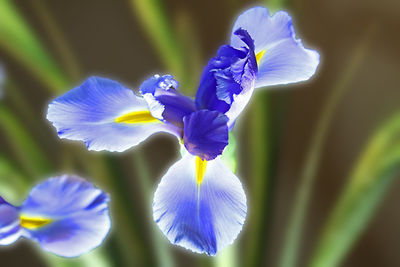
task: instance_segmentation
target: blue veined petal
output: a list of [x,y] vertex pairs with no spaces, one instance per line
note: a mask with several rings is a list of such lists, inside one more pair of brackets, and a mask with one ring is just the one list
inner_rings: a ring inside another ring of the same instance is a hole
[[14,242],[19,238],[21,234],[18,208],[15,207],[8,203],[0,196],[0,245],[8,245]]
[[296,38],[291,18],[287,13],[282,11],[278,12],[272,16],[270,16],[268,9],[263,7],[256,7],[246,11],[238,17],[234,25],[231,38],[231,45],[234,47],[241,47],[241,41],[234,33],[237,29],[242,28],[248,32],[254,41],[255,47],[255,52],[258,63],[258,71],[256,83],[256,88],[265,86],[292,83],[307,80],[314,74],[319,63],[319,55],[316,51],[304,48],[300,40]]
[[198,183],[196,164],[196,157],[187,153],[183,158],[173,165],[162,179],[155,193],[153,205],[153,216],[156,223],[171,243],[181,246],[194,252],[214,255],[223,248],[233,242],[241,230],[247,213],[246,198],[240,181],[222,162],[220,158],[207,162],[207,166],[202,171],[202,181]]
[[183,128],[183,117],[196,110],[194,100],[191,98],[180,94],[177,90],[179,83],[175,80],[174,80],[172,75],[154,75],[143,82],[140,88],[140,90],[148,104],[151,112],[153,116],[161,120],[174,125],[179,128]]
[[202,110],[191,113],[190,115],[184,117],[184,134],[183,139],[186,149],[192,154],[206,160],[211,160],[222,154],[223,150],[228,144],[229,135],[228,122],[228,117],[217,111]]
[[24,236],[38,242],[43,249],[61,256],[68,257],[76,257],[93,249],[101,244],[109,231],[110,227],[110,221],[108,205],[109,199],[108,195],[99,189],[97,189],[90,183],[78,177],[65,175],[59,177],[51,178],[33,188],[21,207],[20,211],[21,221]]
[[196,104],[198,109],[203,109],[216,110],[227,115],[229,119],[229,125],[232,125],[237,117],[246,105],[252,94],[257,73],[257,65],[254,53],[254,46],[253,41],[247,32],[242,29],[238,29],[235,33],[241,41],[241,47],[235,48],[227,45],[221,46],[216,57],[212,58],[209,62],[203,73],[196,96]]
[[89,150],[94,150],[123,151],[138,144],[151,135],[160,131],[167,132],[171,132],[171,129],[165,124],[156,119],[150,115],[146,101],[141,97],[136,96],[133,91],[112,80],[96,77],[91,77],[78,87],[57,98],[49,104],[47,119],[52,122],[61,138],[84,141]]

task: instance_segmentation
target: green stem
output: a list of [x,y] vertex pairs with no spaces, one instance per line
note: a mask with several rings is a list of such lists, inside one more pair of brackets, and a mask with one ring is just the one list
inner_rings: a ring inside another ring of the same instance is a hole
[[41,178],[45,174],[49,173],[52,169],[51,164],[48,159],[43,153],[38,145],[32,140],[30,136],[26,131],[25,127],[19,123],[19,121],[9,109],[5,105],[0,105],[0,127],[6,136],[9,144],[21,165],[26,171],[29,177],[36,179]]
[[188,95],[195,93],[195,90],[200,77],[199,76],[202,72],[202,60],[200,42],[198,39],[199,34],[196,32],[196,28],[194,24],[190,15],[185,12],[181,11],[176,16],[176,22],[177,28],[176,33],[179,43],[182,47],[183,58],[184,62],[181,62],[185,72],[183,75],[183,77],[179,76],[180,87],[179,88],[182,92]]
[[265,255],[266,236],[268,233],[268,226],[271,207],[271,191],[272,181],[271,177],[272,167],[271,157],[273,152],[272,145],[272,137],[271,121],[269,96],[268,92],[264,92],[258,96],[253,104],[250,114],[251,119],[250,123],[252,138],[250,139],[251,163],[251,186],[249,196],[250,200],[249,203],[252,203],[251,215],[248,220],[249,237],[248,244],[245,249],[246,251],[246,256],[245,260],[246,266],[261,266]]
[[[247,266],[260,266],[264,265],[264,260],[268,257],[270,241],[270,236],[274,195],[274,189],[276,181],[276,162],[278,158],[278,152],[277,147],[281,130],[280,119],[285,116],[283,102],[282,99],[279,110],[283,112],[275,112],[276,110],[271,104],[270,92],[258,92],[259,96],[255,100],[252,107],[250,118],[252,137],[250,141],[251,161],[251,192],[250,196],[252,205],[252,212],[248,222],[249,236],[248,246],[246,246],[245,262]],[[265,1],[271,14],[285,6],[286,0],[271,0]],[[274,109],[274,113],[270,112]]]
[[[217,254],[214,261],[214,266],[219,267],[234,267],[239,266],[238,263],[239,257],[238,244],[236,240],[232,245],[230,245]],[[236,139],[232,131],[229,136],[229,145],[226,147],[222,156],[222,159],[226,165],[230,168],[233,173],[237,174],[237,144]]]
[[293,211],[290,217],[288,226],[284,241],[283,248],[279,264],[280,267],[293,267],[298,266],[297,262],[301,235],[305,220],[313,186],[316,176],[323,146],[334,112],[339,102],[362,63],[368,50],[372,35],[375,30],[375,24],[367,28],[367,30],[359,44],[355,48],[350,59],[343,72],[342,76],[333,87],[319,119],[316,128],[305,162],[304,167],[300,176],[300,183],[294,199],[294,204]]
[[184,57],[181,46],[177,40],[176,34],[171,25],[170,18],[164,10],[164,6],[160,0],[130,0],[131,5],[136,17],[138,17],[149,36],[153,44],[167,69],[175,75],[181,80],[185,78]]
[[41,41],[35,34],[28,23],[23,17],[15,6],[14,2],[9,0],[2,0],[0,3],[0,47],[5,50],[16,60],[33,74],[46,85],[50,92],[61,92],[66,88],[70,82],[64,74],[61,69],[51,56],[43,45]]
[[30,184],[31,180],[26,178],[27,176],[22,174],[17,166],[6,157],[2,154],[0,154],[0,196],[2,197],[11,203],[20,203],[21,199],[21,195],[27,194],[30,188]]
[[368,225],[378,206],[384,199],[385,194],[397,177],[399,179],[400,163],[400,112],[398,112],[380,126],[369,139],[366,144],[346,182],[345,186],[335,204],[318,238],[309,266],[316,267],[332,267],[339,266],[354,244]]
[[215,259],[215,266],[218,267],[234,267],[238,266],[238,247],[236,243],[233,244],[225,248],[220,252],[218,254]]
[[[86,152],[83,154],[81,150],[75,149],[70,151],[75,157],[75,163],[81,163],[87,173],[98,181],[102,188],[106,188],[111,196],[111,215],[113,223],[113,228],[117,230],[118,244],[124,258],[123,261],[126,265],[131,265],[136,264],[140,266],[148,265],[151,260],[148,252],[143,248],[144,238],[141,232],[135,216],[134,211],[127,187],[124,183],[122,175],[120,173],[120,167],[114,162],[114,158],[107,158],[103,155],[95,154],[91,152]],[[122,259],[112,259],[116,262],[120,262]]]
[[147,205],[146,213],[147,221],[151,222],[151,239],[154,246],[155,252],[157,256],[157,266],[171,267],[175,266],[173,258],[171,254],[168,246],[168,242],[162,236],[160,230],[156,226],[153,220],[151,210],[152,199],[153,193],[151,189],[152,187],[150,182],[152,176],[148,167],[143,157],[143,155],[140,151],[136,151],[134,155],[134,167],[137,174],[136,176],[139,183],[140,189]]
[[34,11],[39,15],[37,16],[45,30],[49,36],[53,44],[59,55],[65,69],[69,77],[74,81],[79,80],[81,76],[81,72],[79,64],[77,59],[75,55],[69,45],[62,32],[59,28],[56,21],[52,16],[45,3],[41,0],[37,0],[29,2],[32,6]]

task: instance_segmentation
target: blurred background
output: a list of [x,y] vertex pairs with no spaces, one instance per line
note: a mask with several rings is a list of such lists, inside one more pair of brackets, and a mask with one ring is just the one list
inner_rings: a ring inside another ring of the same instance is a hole
[[[4,72],[0,105],[0,195],[12,203],[20,204],[31,187],[39,181],[61,173],[80,174],[111,194],[112,202],[113,230],[103,245],[89,254],[72,260],[67,260],[44,253],[32,242],[20,240],[13,246],[0,248],[1,266],[191,266],[278,266],[282,267],[377,266],[400,266],[400,212],[398,208],[400,200],[400,50],[400,2],[395,0],[374,1],[370,0],[273,0],[269,1],[213,0],[194,1],[180,0],[63,1],[59,0],[43,0],[27,1],[0,0],[0,63]],[[292,16],[297,36],[307,47],[319,50],[321,63],[314,77],[307,82],[257,91],[237,123],[231,139],[234,160],[248,199],[248,216],[243,230],[234,245],[224,250],[215,258],[197,255],[169,244],[154,224],[151,215],[151,203],[154,190],[163,174],[179,157],[179,146],[174,137],[160,134],[152,137],[135,149],[122,153],[89,153],[81,142],[60,141],[55,130],[45,118],[48,103],[57,96],[73,88],[93,74],[118,80],[134,90],[151,74],[171,73],[181,82],[180,90],[193,97],[196,92],[202,69],[222,44],[228,43],[233,22],[241,12],[255,5],[265,6],[273,10],[286,10]]]

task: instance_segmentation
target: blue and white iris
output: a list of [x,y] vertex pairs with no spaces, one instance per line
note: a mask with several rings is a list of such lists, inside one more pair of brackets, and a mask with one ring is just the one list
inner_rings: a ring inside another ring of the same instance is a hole
[[108,204],[109,200],[109,196],[99,189],[97,189],[90,183],[78,177],[65,175],[59,177],[51,178],[34,187],[30,192],[28,197],[19,208],[10,204],[0,197],[0,245],[8,245],[14,242],[21,237],[24,237],[32,240],[38,242],[43,250],[65,257],[75,257],[88,252],[101,244],[109,231],[110,227],[110,221]]
[[153,215],[155,221],[170,242],[199,253],[214,255],[221,249],[234,241],[241,230],[245,219],[247,210],[245,193],[239,180],[222,162],[220,156],[228,144],[228,134],[237,118],[247,104],[255,88],[271,85],[284,84],[306,80],[313,75],[319,63],[318,52],[304,48],[300,40],[296,40],[290,16],[283,11],[271,16],[266,8],[256,6],[240,15],[233,28],[230,45],[221,46],[216,57],[212,58],[204,70],[195,99],[182,95],[178,90],[179,83],[169,75],[151,77],[140,86],[140,93],[136,94],[118,83],[104,78],[92,77],[76,88],[62,96],[55,99],[49,106],[47,118],[54,124],[61,138],[84,141],[89,150],[123,151],[139,143],[156,132],[168,132],[178,137],[188,152],[168,170],[156,190],[153,205]]

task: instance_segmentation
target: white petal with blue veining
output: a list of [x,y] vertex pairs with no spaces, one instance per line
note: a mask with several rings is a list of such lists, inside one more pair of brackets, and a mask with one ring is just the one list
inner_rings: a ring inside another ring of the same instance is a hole
[[110,227],[110,220],[108,206],[109,196],[102,191],[96,188],[90,183],[78,177],[65,175],[63,176],[49,179],[33,188],[21,207],[21,213],[24,217],[33,218],[39,217],[51,220],[48,224],[34,229],[23,229],[23,235],[28,238],[37,241],[44,250],[66,257],[74,257],[90,251],[101,244],[109,231]]
[[291,17],[285,11],[280,11],[270,17],[268,9],[263,7],[256,7],[246,11],[238,17],[234,25],[230,44],[234,47],[240,47],[241,43],[239,38],[233,34],[237,29],[242,28],[248,32],[254,41],[255,45],[255,55],[264,50],[264,54],[259,61],[258,72],[256,83],[256,87],[292,83],[307,80],[314,74],[319,63],[319,55],[316,51],[304,48],[300,40],[296,39]]
[[220,158],[208,162],[205,175],[199,187],[196,180],[195,157],[188,153],[171,167],[162,179],[155,193],[153,205],[153,216],[155,221],[171,243],[173,243],[198,253],[205,253],[209,255],[214,255],[220,250],[234,241],[241,230],[245,219],[247,210],[245,193],[239,180],[223,163]]
[[169,132],[166,125],[162,123],[142,123],[136,124],[116,123],[115,119],[125,114],[136,111],[148,111],[148,107],[146,101],[141,97],[136,96],[133,91],[112,80],[96,77],[91,77],[78,87],[57,98],[49,104],[47,119],[52,122],[61,138],[84,141],[88,149],[98,151],[102,150],[115,151],[123,151],[138,144],[151,135],[160,131]]

